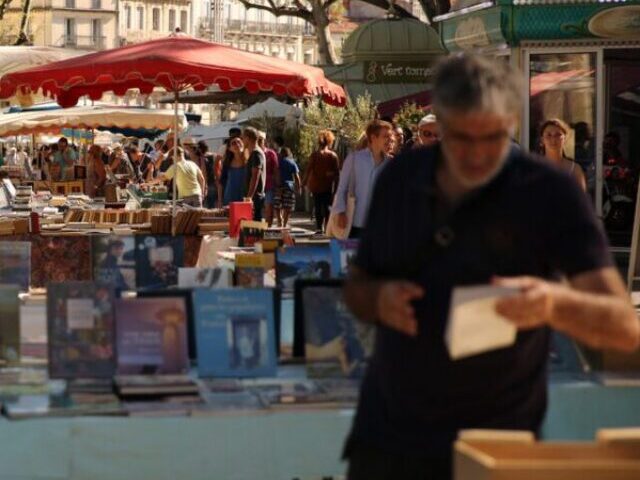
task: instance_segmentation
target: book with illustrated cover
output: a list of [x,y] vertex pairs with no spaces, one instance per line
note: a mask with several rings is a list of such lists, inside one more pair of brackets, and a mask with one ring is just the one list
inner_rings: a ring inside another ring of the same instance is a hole
[[178,287],[183,288],[230,288],[233,286],[232,271],[226,268],[178,268]]
[[322,281],[299,282],[296,287],[297,313],[297,321],[302,324],[304,337],[304,353],[309,377],[354,378],[363,377],[368,361],[372,354],[375,341],[375,326],[358,321],[348,309],[344,301],[342,281],[320,282]]
[[300,279],[309,280],[329,279],[331,276],[331,251],[329,245],[323,246],[313,246],[303,246],[287,247],[279,249],[276,253],[276,278],[277,286],[281,289],[283,293],[293,293],[295,281]]
[[136,282],[137,288],[160,288],[178,285],[178,269],[184,266],[184,236],[156,236],[146,235],[136,237]]
[[116,300],[115,316],[116,332],[117,372],[122,375],[184,374],[188,372],[189,364],[187,330],[187,311],[184,298],[171,297],[169,298],[129,298]]
[[114,292],[109,284],[89,282],[49,283],[47,299],[47,314],[49,357],[49,373],[51,378],[79,379],[84,378],[111,378],[115,371]]
[[332,263],[331,267],[332,273],[332,277],[337,278],[343,278],[347,276],[351,264],[357,252],[359,241],[356,239],[347,239],[347,240],[331,239],[331,245]]
[[265,255],[261,254],[236,254],[235,259],[235,285],[239,287],[252,288],[264,288],[266,269],[266,262]]
[[17,285],[0,285],[0,362],[7,364],[14,364],[20,361],[20,349],[21,345],[20,330],[20,301],[18,296],[21,288]]
[[136,279],[135,238],[132,236],[100,236],[91,236],[92,264],[94,281],[106,283],[113,285],[116,290],[134,290],[136,287]]
[[275,376],[277,362],[275,341],[274,298],[273,291],[265,289],[247,289],[207,290],[199,289],[194,292],[194,307],[198,361],[198,372],[200,377],[246,377]]
[[240,228],[238,246],[243,247],[253,247],[256,243],[260,242],[264,239],[265,233],[268,227],[266,222],[260,222],[244,220],[240,222]]
[[22,291],[28,291],[30,286],[31,278],[31,243],[19,241],[0,241],[0,284],[5,284],[18,285]]

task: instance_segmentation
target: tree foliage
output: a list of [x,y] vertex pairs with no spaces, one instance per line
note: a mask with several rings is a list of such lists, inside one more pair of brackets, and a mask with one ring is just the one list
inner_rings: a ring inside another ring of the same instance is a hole
[[430,112],[430,109],[420,107],[414,102],[411,103],[407,102],[402,107],[394,116],[393,119],[394,123],[404,128],[407,128],[411,130],[415,130],[415,128],[421,119]]
[[304,166],[310,155],[317,147],[318,133],[323,130],[330,130],[335,134],[338,141],[348,149],[353,149],[364,132],[366,128],[367,123],[376,118],[377,112],[370,96],[366,95],[358,97],[355,101],[349,101],[344,108],[333,107],[315,100],[304,108],[303,123],[299,131],[299,142],[298,151],[299,163]]

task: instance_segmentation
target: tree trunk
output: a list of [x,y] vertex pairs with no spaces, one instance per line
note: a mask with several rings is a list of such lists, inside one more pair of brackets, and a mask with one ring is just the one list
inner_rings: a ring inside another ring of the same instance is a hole
[[29,39],[27,33],[27,29],[28,21],[30,14],[31,4],[31,0],[24,0],[21,22],[17,40],[16,39],[15,45],[24,45],[29,44]]
[[330,20],[327,12],[323,5],[324,2],[317,0],[311,0],[312,12],[314,19],[319,55],[319,64],[326,65],[335,65],[337,61],[330,30]]

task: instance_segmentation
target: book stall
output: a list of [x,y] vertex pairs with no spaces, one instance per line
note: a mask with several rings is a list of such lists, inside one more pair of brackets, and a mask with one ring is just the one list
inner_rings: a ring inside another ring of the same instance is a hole
[[[301,480],[343,478],[342,448],[354,415],[363,377],[374,348],[377,326],[358,322],[345,305],[344,282],[358,247],[358,241],[330,239],[301,228],[268,228],[266,223],[253,221],[252,202],[233,202],[221,209],[201,209],[180,205],[176,193],[147,182],[132,183],[124,176],[110,175],[102,197],[86,191],[91,165],[78,163],[57,181],[25,176],[14,169],[4,172],[0,189],[0,439],[0,478],[77,479],[151,478]],[[538,443],[520,433],[464,432],[456,446],[456,480],[507,478],[522,464],[540,463],[540,478],[573,478],[555,475],[576,459],[583,460],[585,479],[591,467],[610,472],[618,461],[617,479],[637,478],[637,432],[603,431],[640,424],[638,372],[605,371],[568,338],[555,334],[550,359],[550,409]],[[122,96],[133,87],[145,95],[160,87],[175,97],[171,126],[176,138],[181,130],[177,106],[180,93],[216,85],[223,91],[271,92],[296,98],[320,95],[328,104],[345,105],[344,91],[326,80],[319,69],[269,58],[270,68],[253,54],[189,37],[178,36],[109,50],[1,77],[0,98],[43,92],[70,110],[83,97],[97,100],[106,91]],[[469,355],[454,328],[448,341],[450,354]],[[62,128],[61,115],[52,113],[53,128]],[[546,441],[576,442],[561,449]],[[456,298],[462,307],[479,297]]]

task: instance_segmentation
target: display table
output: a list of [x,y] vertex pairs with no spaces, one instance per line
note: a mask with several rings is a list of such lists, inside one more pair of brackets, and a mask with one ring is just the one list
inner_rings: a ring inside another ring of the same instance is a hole
[[[137,479],[164,480],[187,479],[264,480],[319,479],[323,476],[344,475],[345,465],[340,459],[342,445],[352,422],[353,410],[318,410],[310,411],[276,412],[272,411],[193,418],[87,418],[10,421],[0,418],[0,479],[5,480],[42,480],[65,479],[76,480]],[[550,409],[543,433],[546,439],[591,441],[598,429],[607,427],[640,426],[640,387],[604,387],[593,383],[552,381],[550,391]]]
[[[0,241],[28,241],[32,242],[31,273],[31,286],[35,288],[45,287],[48,282],[57,282],[91,280],[92,276],[91,263],[91,236],[82,234],[74,235],[31,234],[23,235],[0,236]],[[201,240],[201,236],[185,235],[184,260],[184,267],[193,267],[197,263]]]

